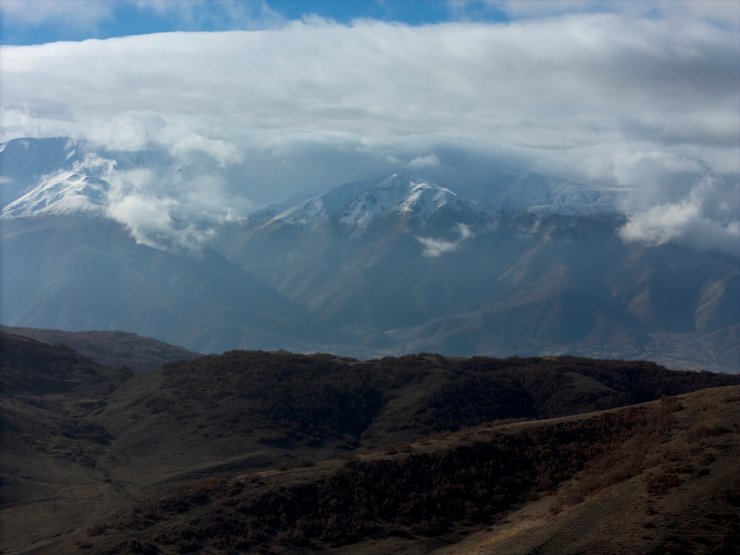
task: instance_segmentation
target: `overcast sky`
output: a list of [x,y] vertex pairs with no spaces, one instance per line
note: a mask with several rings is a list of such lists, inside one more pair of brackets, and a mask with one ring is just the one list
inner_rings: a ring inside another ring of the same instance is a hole
[[100,142],[110,148],[139,149],[156,142],[179,156],[201,151],[225,168],[239,168],[245,194],[258,204],[328,187],[349,179],[399,170],[439,170],[452,179],[484,179],[487,166],[502,161],[582,182],[639,189],[641,204],[624,208],[630,220],[623,232],[625,239],[658,243],[672,239],[720,241],[732,251],[738,240],[740,152],[740,2],[729,0],[642,2],[541,1],[521,2],[228,2],[159,0],[42,2],[1,0],[3,46],[0,50],[0,111],[3,141],[22,136],[72,136]]

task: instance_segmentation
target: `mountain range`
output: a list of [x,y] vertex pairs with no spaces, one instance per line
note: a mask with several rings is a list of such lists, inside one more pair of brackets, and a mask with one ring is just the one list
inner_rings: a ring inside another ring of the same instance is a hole
[[630,190],[585,185],[502,165],[485,189],[400,173],[348,183],[311,198],[236,213],[227,206],[214,208],[195,194],[197,184],[216,183],[238,193],[239,177],[204,158],[181,159],[163,151],[115,152],[69,138],[12,140],[0,151],[1,244],[0,255],[0,322],[6,325],[71,330],[129,330],[203,352],[219,352],[233,348],[289,349],[306,352],[329,351],[363,358],[420,351],[453,355],[574,354],[587,356],[653,359],[674,367],[737,371],[740,367],[740,277],[739,257],[672,243],[657,245],[624,241],[619,232],[626,220],[618,208]]

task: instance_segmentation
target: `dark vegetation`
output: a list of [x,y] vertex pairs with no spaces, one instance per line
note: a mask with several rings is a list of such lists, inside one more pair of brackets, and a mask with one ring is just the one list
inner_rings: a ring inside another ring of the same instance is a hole
[[75,389],[84,389],[86,394],[107,393],[134,374],[128,369],[117,370],[103,366],[65,346],[44,344],[24,337],[4,333],[0,333],[0,392],[8,394],[27,394],[40,395],[65,392]]
[[598,418],[521,430],[515,433],[495,433],[486,439],[425,453],[409,454],[396,459],[350,460],[338,471],[317,480],[260,492],[264,485],[258,476],[204,483],[201,487],[182,490],[156,502],[137,507],[128,519],[117,524],[118,528],[141,531],[154,524],[208,503],[216,504],[207,516],[191,519],[180,531],[180,535],[160,534],[154,540],[179,551],[200,551],[206,544],[225,551],[249,552],[265,546],[291,549],[333,547],[354,543],[368,537],[389,537],[437,536],[449,532],[456,526],[490,524],[499,515],[540,492],[547,491],[614,447],[636,427],[645,426],[644,411],[635,410],[627,413],[606,414]]
[[342,438],[352,448],[357,440],[409,441],[434,432],[455,430],[499,419],[540,419],[618,407],[710,387],[740,384],[740,376],[714,374],[706,372],[674,372],[650,362],[594,360],[568,357],[495,359],[486,357],[456,359],[434,355],[414,355],[361,362],[326,354],[308,355],[253,351],[232,351],[220,356],[207,356],[193,361],[164,365],[162,389],[146,401],[149,410],[181,418],[193,413],[207,413],[238,433],[264,425],[272,430],[263,441],[276,444],[298,442],[309,445]]
[[[28,523],[45,510],[75,515],[44,534],[62,538],[45,552],[138,553],[255,553],[323,551],[370,542],[451,543],[461,530],[478,530],[499,522],[517,506],[557,491],[553,515],[579,504],[608,486],[641,476],[644,495],[667,498],[695,479],[713,479],[725,446],[737,439],[738,423],[706,420],[703,414],[689,421],[673,396],[706,388],[740,384],[740,376],[671,371],[649,362],[592,360],[569,357],[453,358],[427,354],[363,361],[326,354],[304,355],[283,352],[239,351],[166,364],[162,369],[139,375],[103,366],[66,348],[0,332],[0,404],[3,410],[0,488],[4,510]],[[736,546],[737,523],[731,518],[734,482],[725,481],[713,530],[702,538],[711,543],[725,533],[727,546]],[[94,502],[88,508],[75,502],[75,491],[83,484],[107,500],[109,514],[103,519]],[[663,399],[654,404],[545,422],[531,422]],[[686,444],[663,448],[680,427]],[[31,525],[15,534],[36,542],[39,533]],[[85,531],[66,544],[63,535],[76,527]],[[677,536],[686,550],[699,544]]]
[[[355,371],[347,361],[328,355],[302,355],[282,353],[232,351],[220,356],[208,356],[189,363],[169,364],[163,368],[165,395],[157,398],[161,410],[180,415],[183,405],[175,399],[193,401],[212,414],[224,416],[233,429],[243,432],[263,423],[276,432],[262,438],[262,442],[278,444],[291,441],[312,444],[328,438],[343,438],[354,442],[372,422],[382,406],[382,391],[371,380],[369,374]],[[254,413],[251,418],[244,418],[245,414],[225,414],[235,406],[241,407],[240,412]]]
[[[592,499],[594,518],[612,520],[615,514],[600,515],[599,493],[611,486],[628,485],[632,478],[639,478],[638,500],[619,507],[624,528],[617,530],[624,545],[619,547],[581,523],[583,541],[590,542],[590,550],[547,540],[545,553],[616,552],[653,553],[736,553],[740,545],[740,479],[736,449],[738,400],[717,394],[712,398],[725,405],[720,412],[736,415],[729,427],[703,427],[695,422],[698,414],[709,410],[706,401],[688,409],[673,397],[650,405],[554,421],[498,426],[488,425],[410,445],[390,454],[368,453],[339,464],[284,471],[275,475],[257,473],[203,481],[178,489],[165,496],[136,506],[125,516],[90,529],[85,540],[94,552],[151,553],[289,553],[326,552],[354,545],[357,553],[380,553],[384,541],[407,542],[400,552],[429,552],[429,546],[459,541],[461,531],[481,530],[500,523],[516,508],[557,490],[551,509],[552,516]],[[675,493],[694,480],[713,478],[716,485],[705,485],[711,510],[700,509],[696,496]],[[642,536],[632,536],[635,525]],[[731,462],[720,467],[720,458]]]
[[118,331],[88,331],[72,332],[59,330],[17,327],[0,326],[0,330],[12,334],[26,337],[54,345],[63,345],[70,348],[100,364],[116,368],[127,367],[137,373],[156,369],[168,362],[198,358],[199,354],[155,339],[143,337],[133,333]]

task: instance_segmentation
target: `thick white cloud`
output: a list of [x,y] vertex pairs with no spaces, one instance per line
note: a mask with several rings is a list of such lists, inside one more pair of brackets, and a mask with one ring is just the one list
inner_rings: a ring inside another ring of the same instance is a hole
[[[325,133],[338,132],[373,138],[403,135],[463,136],[483,141],[572,146],[635,136],[660,140],[730,143],[737,138],[737,45],[735,34],[698,22],[673,23],[602,15],[503,25],[452,24],[414,28],[369,21],[346,27],[325,22],[295,23],[277,31],[206,33],[177,33],[2,49],[2,108],[29,113],[35,119],[66,125],[71,132],[88,134],[99,126],[121,125],[110,118],[138,119],[153,134],[151,113],[168,122],[199,124],[224,135],[272,131]],[[5,137],[25,131],[5,126]]]
[[715,250],[740,257],[740,217],[737,197],[730,195],[717,195],[719,184],[711,178],[705,178],[698,181],[691,189],[686,197],[677,202],[654,205],[646,209],[632,213],[620,231],[622,238],[627,241],[641,241],[653,245],[660,245],[672,241],[677,241],[697,247],[709,247]]
[[[209,156],[232,173],[243,194],[260,203],[337,184],[341,180],[395,171],[403,164],[426,172],[453,167],[444,149],[475,152],[482,161],[489,153],[520,160],[543,172],[642,190],[640,209],[682,202],[695,180],[706,174],[740,175],[739,52],[736,29],[692,14],[701,8],[686,2],[663,17],[579,13],[558,17],[525,19],[509,24],[454,23],[416,27],[363,20],[348,26],[317,19],[290,23],[272,30],[210,33],[174,33],[0,49],[0,104],[3,140],[19,136],[69,135],[93,140],[116,149],[137,149],[155,141],[178,157]],[[156,2],[144,4],[145,9],[170,9]],[[737,195],[737,178],[729,188]]]
[[740,221],[734,220],[725,225],[704,216],[700,207],[687,201],[654,206],[644,211],[633,214],[619,233],[625,241],[640,241],[652,245],[662,245],[672,240],[697,248],[714,250],[735,256],[740,256]]
[[172,198],[155,197],[136,193],[131,193],[116,200],[112,200],[107,207],[107,215],[127,228],[136,242],[160,249],[167,250],[185,251],[195,254],[200,253],[204,245],[215,233],[211,227],[204,227],[186,220],[178,220],[174,216],[178,211],[180,203]]
[[[240,220],[253,209],[249,199],[234,193],[224,172],[224,167],[207,153],[191,154],[185,159],[157,149],[132,153],[120,152],[84,153],[89,144],[77,144],[76,148],[84,157],[72,165],[73,170],[91,177],[93,182],[103,184],[101,197],[95,199],[95,208],[126,227],[137,242],[161,249],[181,251],[197,254],[214,235],[217,227],[221,224]],[[40,178],[44,180],[53,179],[54,173]]]

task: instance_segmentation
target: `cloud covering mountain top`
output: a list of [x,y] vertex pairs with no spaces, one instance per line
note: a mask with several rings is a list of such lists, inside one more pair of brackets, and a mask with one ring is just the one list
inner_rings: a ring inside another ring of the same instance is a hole
[[[736,237],[740,167],[739,87],[740,51],[735,28],[685,14],[651,17],[626,13],[581,13],[501,24],[466,22],[416,26],[368,20],[345,24],[314,18],[267,30],[206,33],[174,33],[0,48],[2,139],[66,135],[90,140],[111,149],[134,151],[156,145],[181,162],[204,156],[229,176],[224,182],[160,189],[159,181],[131,174],[130,192],[121,201],[121,210],[144,212],[129,196],[146,191],[145,199],[191,205],[226,205],[237,197],[250,206],[317,192],[352,179],[406,170],[446,182],[477,182],[484,187],[499,159],[581,182],[637,189],[635,204],[622,207],[631,220],[624,239],[653,241],[693,236],[697,221],[712,232],[698,235],[711,242],[732,242]],[[672,209],[691,204],[694,217],[665,217]]]

